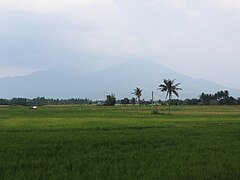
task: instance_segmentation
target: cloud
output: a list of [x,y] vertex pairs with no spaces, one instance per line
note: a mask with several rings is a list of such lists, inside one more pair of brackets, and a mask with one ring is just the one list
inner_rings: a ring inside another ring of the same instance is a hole
[[100,26],[108,21],[109,17],[114,16],[118,11],[118,6],[114,0],[101,0],[103,1],[95,0],[51,0],[10,0],[6,1],[0,1],[0,10],[4,11],[17,12],[23,12],[31,14],[37,14],[45,16],[45,15],[56,16],[67,18],[73,23],[79,24],[79,22],[87,21],[88,23],[92,23],[96,24]]
[[207,14],[211,11],[221,13],[227,13],[225,12],[231,13],[235,11],[235,12],[240,10],[240,1],[238,0],[194,0],[196,1],[188,0],[152,0],[148,1],[146,0],[146,4],[152,6],[163,6],[167,9],[169,9],[189,15],[191,18],[196,19],[201,19],[204,17],[204,13],[208,13]]
[[230,9],[239,9],[240,7],[240,1],[238,0],[194,0],[196,1],[188,0],[145,0],[145,3],[151,5],[155,6],[156,5],[162,4],[167,8],[171,8],[177,10],[182,10],[187,8],[185,7],[194,7],[195,5],[195,8],[200,7],[204,8],[203,7],[207,8],[211,7],[211,8]]
[[146,1],[147,4],[151,6],[162,6],[166,9],[168,9],[179,12],[185,14],[191,18],[192,19],[198,20],[203,18],[203,15],[200,8],[198,6],[194,6],[194,4],[192,4],[192,1],[186,0],[149,0],[151,1]]
[[179,11],[185,10],[187,7],[187,0],[145,0],[145,2],[147,5],[154,6],[160,6],[158,5],[165,7],[163,8],[168,8],[173,9]]
[[111,33],[111,26],[118,11],[116,2],[112,0],[105,0],[101,1],[95,0],[39,0],[11,0],[7,1],[0,1],[0,38],[1,42],[0,46],[1,60],[0,65],[15,65],[20,66],[24,64],[26,66],[42,67],[51,66],[54,64],[62,65],[67,64],[66,60],[69,55],[71,58],[68,63],[73,62],[84,53],[111,53],[107,49],[111,47],[116,47],[115,50],[119,49],[119,46],[113,46],[113,44],[119,44],[117,39],[113,37],[113,33]]
[[206,6],[222,11],[227,12],[225,11],[229,12],[233,11],[240,10],[240,1],[238,0],[212,0],[208,1],[210,0],[207,0],[203,1]]
[[93,15],[98,8],[101,12],[104,8],[104,11],[112,12],[115,11],[116,5],[114,1],[115,0],[104,0],[100,1],[96,0],[67,0],[69,1],[63,0],[33,0],[35,1],[29,0],[9,0],[7,1],[0,1],[0,7],[3,8],[9,9],[16,10],[28,11],[36,13],[56,13],[71,12],[86,9],[91,10],[90,14],[91,12]]
[[65,3],[67,2],[63,0],[39,0],[30,1],[32,0],[9,0],[7,1],[1,1],[0,3],[0,7],[3,8],[14,10],[23,11],[28,11],[36,13],[56,13],[68,11],[70,7],[82,6],[91,4],[91,1],[84,1],[86,0],[80,1],[72,1],[70,0],[69,3]]
[[209,69],[213,68],[218,60],[224,63],[224,59],[228,59],[228,64],[234,63],[239,55],[240,40],[238,35],[240,28],[238,24],[240,4],[240,0],[130,0],[39,0],[7,0],[0,2],[0,66],[5,67],[26,67],[38,69],[49,68],[56,66],[72,66],[84,69],[95,69],[117,63],[133,57],[143,57],[155,59],[161,63],[174,68],[178,71],[195,74],[203,72],[199,71],[209,64]]
[[39,69],[28,68],[24,67],[0,67],[0,79],[1,77],[12,76],[23,76],[31,74],[37,71],[39,71]]

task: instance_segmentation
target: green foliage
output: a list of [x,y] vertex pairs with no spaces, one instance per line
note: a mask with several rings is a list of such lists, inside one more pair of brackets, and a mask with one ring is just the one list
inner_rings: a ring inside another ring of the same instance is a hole
[[[240,142],[239,138],[240,126],[240,117],[239,106],[171,106],[175,113],[171,116],[165,115],[158,116],[150,115],[151,107],[143,106],[141,115],[136,115],[136,108],[132,106],[117,106],[111,107],[97,106],[43,106],[36,111],[23,107],[0,107],[0,179],[124,179],[236,179],[240,179]],[[167,112],[167,107],[158,107],[162,113]]]
[[154,109],[150,112],[155,115],[159,115],[161,113],[156,109]]
[[[201,104],[206,105],[240,105],[240,98],[235,99],[234,97],[230,96],[229,92],[226,90],[222,91],[219,91],[213,94],[207,94],[203,93],[199,96],[198,100],[197,98],[181,100],[179,99],[172,99],[165,101],[163,101],[159,100],[158,103],[164,105],[165,105],[169,102],[168,106],[171,102],[171,105],[197,105]],[[85,99],[76,98],[66,99],[48,99],[44,97],[38,97],[36,98],[31,99],[25,98],[13,98],[9,100],[7,99],[0,99],[0,105],[22,106],[31,106],[38,105],[36,106],[49,105],[68,105],[93,104],[104,105],[105,103],[106,102],[102,100],[98,101],[93,101],[89,99],[85,98]],[[118,104],[136,104],[137,100],[136,98],[132,98],[130,101],[128,98],[125,98],[121,100],[117,100]],[[138,102],[141,104],[145,104],[146,105],[151,103],[151,99],[150,101],[144,101],[144,99]],[[140,96],[142,92],[143,91],[139,88],[136,90],[138,91],[137,95],[141,91]],[[139,98],[140,99],[141,95]]]
[[115,94],[110,94],[112,95],[108,95],[106,96],[107,98],[105,102],[105,105],[108,106],[114,106],[116,103],[116,99]]
[[31,99],[23,98],[13,98],[9,100],[7,99],[0,99],[0,105],[7,105],[18,106],[16,105],[25,106],[31,106],[35,105],[39,106],[46,105],[65,105],[88,104],[92,104],[93,102],[87,98],[83,99],[76,98],[75,100],[74,98],[68,99],[48,99],[44,97],[39,97]]
[[136,87],[136,90],[135,88],[133,93],[136,97],[138,101],[139,108],[139,112],[138,112],[140,116],[140,105],[141,103],[140,98],[142,94],[143,89],[141,89],[138,87]]
[[178,98],[179,96],[179,95],[177,91],[182,90],[182,89],[178,87],[180,84],[181,83],[174,84],[175,79],[172,80],[168,79],[164,79],[163,81],[164,83],[159,85],[158,91],[159,90],[163,92],[166,92],[166,100],[168,97],[168,101],[169,109],[168,114],[170,114],[170,108],[172,96],[172,94],[175,94]]
[[168,98],[170,101],[172,98],[172,94],[175,94],[178,98],[179,96],[179,95],[177,91],[182,90],[183,89],[177,87],[181,84],[180,83],[174,84],[175,79],[171,80],[169,79],[165,79],[163,80],[164,84],[160,84],[158,90],[161,90],[162,92],[166,92],[166,99]]
[[130,101],[127,97],[121,100],[121,104],[126,105],[130,103]]
[[214,94],[208,94],[202,93],[200,96],[200,100],[202,104],[209,105],[218,105],[216,104],[225,105],[231,105],[238,104],[238,101],[234,98],[231,96],[229,96],[229,92],[226,90],[224,91],[219,91]]
[[138,101],[139,105],[140,103],[140,98],[142,94],[143,89],[141,89],[138,87],[137,86],[134,90],[133,94],[137,97]]
[[136,104],[136,99],[134,98],[133,97],[130,101],[131,104],[134,105]]

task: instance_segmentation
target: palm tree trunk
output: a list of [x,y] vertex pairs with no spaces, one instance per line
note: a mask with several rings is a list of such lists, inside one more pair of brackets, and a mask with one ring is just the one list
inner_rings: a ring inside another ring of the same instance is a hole
[[171,102],[171,98],[169,96],[168,109],[168,116],[170,113],[170,108]]
[[140,98],[138,98],[138,102],[139,110],[139,116],[140,114]]

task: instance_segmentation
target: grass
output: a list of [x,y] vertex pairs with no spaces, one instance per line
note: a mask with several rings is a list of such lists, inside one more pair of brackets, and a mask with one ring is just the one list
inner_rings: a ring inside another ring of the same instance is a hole
[[[240,106],[176,106],[171,108],[172,115],[151,115],[151,107],[142,107],[140,116],[138,112],[138,108],[133,106],[100,107],[90,106],[45,106],[35,110],[24,107],[0,107],[0,179],[240,179]],[[159,113],[167,113],[167,107],[158,107]]]

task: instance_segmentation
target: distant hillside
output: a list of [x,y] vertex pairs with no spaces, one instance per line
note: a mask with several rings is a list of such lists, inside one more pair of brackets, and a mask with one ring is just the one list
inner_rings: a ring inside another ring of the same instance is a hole
[[29,97],[29,98],[41,96],[52,98],[77,98],[104,99],[105,94],[116,93],[117,98],[130,97],[134,96],[131,93],[136,86],[143,88],[143,98],[150,99],[153,90],[156,98],[163,98],[164,94],[156,90],[159,84],[161,84],[164,78],[176,79],[176,82],[180,82],[183,90],[180,93],[181,98],[195,98],[203,92],[208,93],[213,93],[219,90],[229,90],[231,95],[240,96],[240,90],[234,90],[204,79],[196,79],[176,72],[152,61],[133,60],[113,66],[103,71],[89,74],[82,74],[76,70],[62,69],[54,69],[45,71],[41,71],[27,76],[17,77],[8,77],[0,79],[1,88],[0,91],[0,97],[4,98],[21,97]]

